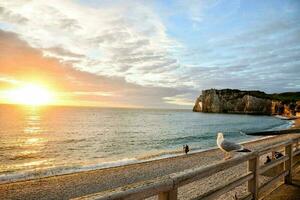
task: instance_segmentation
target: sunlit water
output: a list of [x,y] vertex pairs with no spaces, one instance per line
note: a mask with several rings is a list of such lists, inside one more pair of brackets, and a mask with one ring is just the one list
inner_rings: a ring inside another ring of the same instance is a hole
[[182,150],[182,145],[188,144],[193,151],[202,150],[216,146],[215,140],[217,131],[225,132],[225,137],[238,142],[255,139],[242,133],[246,131],[258,131],[285,128],[289,125],[287,121],[267,116],[193,113],[189,110],[167,110],[88,108],[70,107],[25,107],[0,105],[0,182],[6,182],[11,180],[37,177],[54,174],[60,174],[83,170],[106,167],[152,159],[174,155]]

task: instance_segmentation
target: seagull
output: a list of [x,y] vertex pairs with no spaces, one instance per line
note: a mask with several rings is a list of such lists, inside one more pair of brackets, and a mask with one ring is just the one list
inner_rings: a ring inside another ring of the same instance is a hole
[[225,156],[227,153],[227,157],[225,157],[225,161],[226,160],[230,158],[231,158],[230,153],[233,152],[251,152],[250,150],[243,147],[242,145],[234,143],[224,139],[223,133],[218,133],[217,138],[217,144],[220,149],[224,152],[225,152]]

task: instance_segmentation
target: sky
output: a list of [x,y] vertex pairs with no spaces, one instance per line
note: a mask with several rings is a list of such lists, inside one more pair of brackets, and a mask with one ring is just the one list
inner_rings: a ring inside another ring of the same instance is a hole
[[230,0],[189,0],[185,1],[177,0],[146,0],[142,1],[126,0],[53,0],[49,1],[39,0],[0,0],[0,102],[5,103],[2,91],[12,89],[27,83],[31,83],[43,85],[54,90],[57,97],[57,104],[71,105],[121,107],[170,108],[191,108],[203,89],[218,88],[230,88],[250,90],[260,90],[270,93],[293,91],[300,91],[300,1],[296,0]]

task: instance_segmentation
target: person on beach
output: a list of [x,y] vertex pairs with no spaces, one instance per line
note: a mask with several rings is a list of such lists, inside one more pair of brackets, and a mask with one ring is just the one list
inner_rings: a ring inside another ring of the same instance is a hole
[[189,151],[189,146],[187,144],[183,146],[183,148],[186,155]]
[[268,164],[267,163],[271,162],[271,158],[268,156],[267,155],[267,159],[264,164]]
[[278,159],[284,155],[280,152],[275,152],[275,158]]

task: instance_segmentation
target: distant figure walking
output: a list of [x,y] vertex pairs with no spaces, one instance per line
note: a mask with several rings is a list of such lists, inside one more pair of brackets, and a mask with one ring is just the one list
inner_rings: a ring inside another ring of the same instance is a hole
[[186,143],[186,145],[183,145],[183,149],[186,154],[189,152],[189,147]]
[[265,162],[265,164],[266,164],[272,161],[270,157],[268,155],[267,158]]

